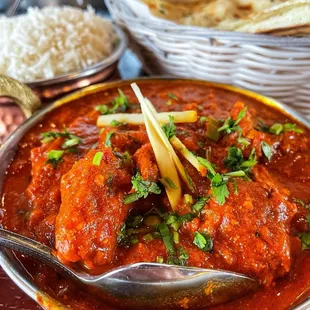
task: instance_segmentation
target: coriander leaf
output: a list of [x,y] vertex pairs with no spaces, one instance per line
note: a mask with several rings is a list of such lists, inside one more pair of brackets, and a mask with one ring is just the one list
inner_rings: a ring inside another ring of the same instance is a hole
[[112,132],[108,132],[106,136],[105,143],[105,144],[107,147],[111,147],[111,138],[113,134],[114,136],[115,132],[111,131]]
[[174,94],[172,93],[167,93],[167,96],[172,99],[176,101],[179,101],[178,97]]
[[238,125],[243,118],[245,117],[247,109],[247,107],[246,107],[240,111],[236,119],[236,120],[231,119],[231,117],[228,117],[224,122],[223,126],[221,126],[218,130],[218,132],[224,131],[227,134],[229,134],[236,131],[241,131],[241,129]]
[[227,180],[224,180],[223,176],[221,174],[217,173],[211,178],[211,182],[212,194],[220,205],[224,204],[229,195],[229,193],[227,185]]
[[93,158],[92,164],[98,166],[100,166],[101,160],[103,156],[103,152],[96,152]]
[[213,246],[213,242],[210,236],[206,233],[202,233],[196,232],[195,235],[193,243],[199,248],[204,251],[206,252],[210,252],[212,250]]
[[95,110],[101,113],[102,115],[111,114],[113,113],[113,110],[109,109],[107,105],[97,105],[95,108]]
[[132,177],[131,181],[133,186],[133,190],[135,190],[135,192],[127,195],[124,199],[124,203],[126,204],[131,203],[141,198],[146,198],[149,194],[150,193],[158,194],[162,193],[160,188],[155,182],[143,180],[141,175],[139,174],[141,173],[136,173],[136,175]]
[[240,149],[236,147],[229,147],[228,150],[228,155],[225,159],[224,162],[225,166],[231,170],[232,171],[240,170],[240,167],[243,162],[244,162],[244,158],[241,149]]
[[188,265],[187,264],[187,260],[189,259],[189,254],[184,248],[180,247],[178,249],[178,253],[179,265],[184,266]]
[[162,223],[158,225],[158,229],[161,235],[167,250],[170,255],[175,253],[175,250],[171,235],[170,231],[166,223]]
[[48,161],[47,159],[46,163],[50,163],[55,170],[56,168],[58,163],[61,162],[62,162],[62,157],[64,153],[64,151],[62,150],[50,150],[48,154]]
[[302,242],[302,250],[310,250],[310,232],[306,232],[308,233],[302,233],[298,234],[298,235]]
[[197,157],[198,162],[206,168],[207,168],[209,172],[213,175],[216,174],[216,173],[211,162],[208,161],[208,160],[201,157]]
[[205,206],[206,202],[208,201],[210,197],[209,196],[207,197],[200,197],[192,207],[191,207],[194,212],[198,214],[200,214],[201,209]]
[[282,133],[283,131],[283,125],[278,123],[274,123],[269,129],[269,132],[273,134],[278,135]]
[[162,127],[162,129],[167,137],[169,139],[173,137],[175,135],[176,127],[174,123],[174,117],[169,115],[169,124],[164,124]]
[[285,132],[290,131],[292,131],[298,133],[303,133],[303,130],[296,127],[298,126],[295,124],[290,123],[286,123],[285,125],[284,123],[284,130]]
[[201,116],[200,118],[200,122],[203,123],[205,123],[207,121],[207,117],[205,116]]
[[272,156],[272,149],[270,145],[264,141],[262,141],[261,144],[262,149],[263,153],[268,160],[270,161]]
[[192,220],[194,217],[195,216],[191,213],[186,214],[181,216],[176,214],[177,213],[170,213],[166,218],[165,220],[167,225],[168,225],[171,227],[176,231],[178,231],[180,227],[184,222],[188,222]]
[[127,97],[125,95],[121,89],[118,89],[119,95],[119,96],[114,98],[113,103],[112,101],[114,111],[115,111],[119,109],[121,113],[122,112],[125,112],[129,107],[129,101]]
[[41,134],[42,140],[41,138],[41,143],[46,143],[51,141],[55,139],[60,137],[65,139],[64,143],[62,144],[62,148],[65,149],[67,149],[77,145],[82,142],[82,139],[68,131],[66,127],[64,125],[64,132],[52,132],[54,131],[48,132],[44,132]]

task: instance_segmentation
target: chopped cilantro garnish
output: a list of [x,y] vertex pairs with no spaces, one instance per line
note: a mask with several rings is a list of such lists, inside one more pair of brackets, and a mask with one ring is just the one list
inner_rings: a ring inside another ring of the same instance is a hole
[[208,161],[208,160],[201,157],[197,157],[198,162],[206,168],[208,169],[208,172],[212,173],[210,174],[214,174],[216,173],[211,162]]
[[283,125],[278,123],[273,124],[269,129],[269,132],[273,134],[278,135],[281,133],[282,133],[283,129]]
[[68,131],[66,127],[64,125],[64,132],[56,132],[50,131],[52,132],[44,132],[41,134],[42,138],[41,141],[42,143],[46,143],[51,141],[55,139],[60,137],[65,139],[64,143],[62,144],[62,148],[64,149],[68,149],[72,147],[77,145],[82,142],[82,139]]
[[121,111],[119,112],[124,112],[128,109],[129,105],[129,101],[127,97],[125,95],[121,89],[118,89],[119,95],[119,96],[114,98],[112,105],[113,103],[113,109],[114,107],[115,111],[119,109]]
[[141,173],[138,173],[134,176],[133,176],[131,181],[135,192],[127,195],[124,199],[124,203],[127,204],[134,202],[141,198],[145,198],[147,197],[149,193],[159,194],[161,193],[161,189],[160,188],[155,182],[143,180],[141,175],[139,174]]
[[166,223],[162,223],[158,225],[158,229],[161,235],[167,250],[170,255],[173,255],[175,252],[175,250],[171,235],[170,231]]
[[106,105],[99,105],[94,108],[98,111],[103,115],[116,113],[117,111],[121,112],[125,112],[128,108],[129,106],[129,102],[127,97],[126,97],[121,89],[118,89],[119,95],[120,96],[115,97],[113,101],[112,102],[112,108],[110,108]]
[[187,251],[183,248],[179,246],[177,249],[177,254],[175,255],[170,255],[167,260],[167,264],[176,265],[186,266],[187,265],[187,261],[189,257],[189,255]]
[[176,101],[179,101],[178,97],[174,94],[172,93],[167,93],[167,96],[172,99]]
[[308,232],[306,232],[298,234],[298,235],[302,242],[302,250],[310,250],[310,215],[307,215],[306,218],[308,226]]
[[93,158],[93,165],[100,166],[101,160],[103,156],[103,152],[96,152]]
[[167,137],[169,139],[173,137],[175,135],[176,127],[174,123],[174,118],[173,116],[169,116],[169,124],[164,124],[162,127],[162,129]]
[[210,252],[212,250],[213,246],[213,242],[210,236],[206,233],[202,233],[196,232],[195,235],[193,243],[199,248],[204,251],[206,252]]
[[215,174],[215,175],[210,178],[211,182],[212,194],[215,198],[218,203],[222,205],[223,204],[224,204],[229,195],[229,191],[227,185],[227,183],[228,179],[224,178],[224,176],[218,173]]
[[296,124],[288,123],[283,124],[277,123],[275,123],[269,127],[265,123],[260,120],[259,119],[258,124],[255,128],[256,130],[272,134],[277,135],[281,134],[285,132],[289,132],[290,131],[298,133],[303,133],[303,130],[299,128],[298,129]]
[[285,133],[287,131],[292,131],[298,133],[303,133],[303,130],[298,128],[297,128],[296,124],[287,123],[283,125]]
[[207,197],[200,197],[192,207],[191,207],[194,213],[195,212],[196,214],[200,214],[201,209],[203,208],[210,197],[209,196]]
[[46,163],[50,163],[55,170],[56,168],[58,163],[62,161],[62,157],[64,153],[64,151],[62,150],[50,150],[48,154],[48,159]]
[[248,159],[249,160],[245,160],[243,156],[242,150],[238,148],[233,146],[228,148],[228,157],[225,158],[224,163],[226,167],[230,169],[230,171],[238,171],[243,170],[248,176],[251,172],[251,168],[257,164],[256,156],[255,153],[255,149],[252,149],[251,153]]
[[165,214],[163,215],[167,225],[168,225],[176,231],[178,231],[180,227],[184,222],[188,222],[192,220],[194,217],[195,216],[191,213],[186,214],[181,216],[174,213],[170,213],[169,215]]
[[200,118],[200,122],[203,123],[205,123],[207,121],[207,117],[205,116],[201,116]]
[[114,113],[113,109],[109,109],[107,105],[97,105],[95,108],[95,110],[99,112],[103,115],[110,114]]
[[266,158],[270,161],[272,156],[272,149],[270,145],[264,141],[261,142],[262,151]]
[[241,129],[238,125],[243,118],[244,118],[246,114],[247,109],[246,107],[240,111],[236,119],[236,120],[231,119],[231,117],[228,117],[224,122],[223,126],[221,126],[218,130],[218,132],[224,131],[227,134],[229,134],[236,131],[240,131]]
[[105,143],[105,144],[107,147],[111,147],[111,139],[112,135],[116,132],[110,131],[112,132],[108,132],[106,136]]

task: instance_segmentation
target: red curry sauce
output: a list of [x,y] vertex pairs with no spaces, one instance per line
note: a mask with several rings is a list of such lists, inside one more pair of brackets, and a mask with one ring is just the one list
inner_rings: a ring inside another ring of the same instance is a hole
[[[309,182],[310,178],[309,130],[278,111],[263,105],[243,95],[193,82],[145,82],[138,83],[144,95],[150,99],[158,111],[196,110],[200,117],[196,123],[176,124],[176,135],[191,152],[212,162],[217,172],[222,175],[233,171],[233,164],[227,160],[231,148],[239,149],[245,161],[254,153],[257,163],[249,168],[247,176],[227,180],[228,196],[221,204],[210,188],[210,178],[203,176],[183,157],[179,156],[195,186],[194,194],[182,183],[183,194],[191,195],[192,203],[182,199],[177,208],[176,217],[191,215],[177,227],[168,225],[171,232],[177,231],[178,240],[174,240],[175,253],[171,256],[157,229],[158,225],[166,220],[162,213],[171,214],[171,208],[163,189],[160,194],[151,194],[132,203],[125,204],[124,199],[132,190],[132,179],[138,171],[144,181],[153,182],[160,187],[158,167],[144,127],[131,125],[109,126],[100,131],[95,124],[100,113],[94,107],[105,104],[111,106],[113,99],[119,95],[116,88],[100,92],[73,101],[48,114],[43,121],[28,132],[20,143],[18,152],[7,173],[2,194],[3,224],[5,228],[28,236],[57,249],[58,256],[65,262],[82,264],[93,273],[99,273],[116,266],[134,262],[151,261],[169,262],[209,268],[220,268],[243,273],[256,278],[263,284],[263,288],[255,294],[216,308],[221,309],[286,309],[303,293],[308,292],[310,285],[310,252],[301,250],[302,243],[297,234],[308,232],[306,204],[310,202]],[[58,299],[75,309],[109,309],[102,302],[81,292],[69,281],[42,265],[25,259],[25,262],[39,286]],[[51,150],[62,150],[65,138],[57,137],[46,143],[41,143],[41,133],[46,132],[63,132],[64,124],[70,133],[82,139],[73,151],[66,151],[57,164],[47,163],[47,156]],[[208,121],[203,116],[212,116],[222,125],[227,116],[236,121],[241,111],[245,111],[236,131],[222,133],[217,143],[207,137]],[[275,134],[259,126],[259,120],[263,121],[269,129],[273,124],[296,124],[295,129]],[[127,112],[141,112],[138,102],[129,86],[125,84],[122,88],[130,103]],[[209,237],[213,244],[207,251],[193,242],[197,232]],[[199,212],[194,212],[192,207],[202,197],[206,198]],[[263,152],[262,142],[272,147],[271,159]],[[99,165],[94,165],[94,157],[99,151],[102,157]]]

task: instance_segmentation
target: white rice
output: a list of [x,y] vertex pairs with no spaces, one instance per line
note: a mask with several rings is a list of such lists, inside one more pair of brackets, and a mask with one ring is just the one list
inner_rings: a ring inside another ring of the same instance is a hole
[[65,6],[63,7],[29,8],[27,14],[18,16],[12,18],[0,17],[0,73],[17,79],[21,81],[27,82],[43,79],[48,79],[66,73],[78,71],[87,67],[105,58],[111,54],[116,39],[116,35],[110,22],[96,15],[93,9],[90,6],[87,11],[71,7]]

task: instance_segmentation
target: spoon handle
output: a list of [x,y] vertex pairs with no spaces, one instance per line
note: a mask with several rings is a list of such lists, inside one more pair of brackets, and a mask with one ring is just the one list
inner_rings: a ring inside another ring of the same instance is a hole
[[50,266],[59,272],[63,274],[64,273],[72,277],[76,278],[75,272],[73,272],[59,261],[52,253],[52,249],[34,240],[12,232],[4,229],[0,228],[0,246],[12,250],[19,252],[26,255],[43,262]]

